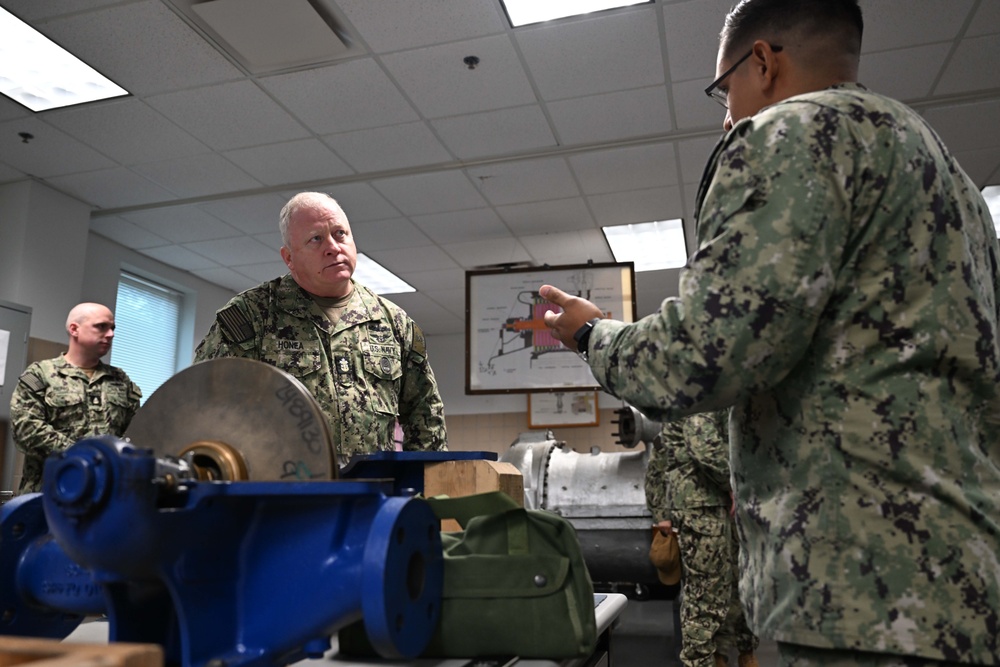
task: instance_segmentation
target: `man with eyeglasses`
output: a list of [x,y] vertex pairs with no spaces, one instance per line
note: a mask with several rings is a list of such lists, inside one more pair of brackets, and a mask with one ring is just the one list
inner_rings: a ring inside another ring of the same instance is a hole
[[998,303],[1000,251],[987,205],[975,185],[926,122],[914,110],[856,84],[863,23],[857,0],[743,0],[728,14],[721,34],[715,81],[706,91],[727,105],[726,134],[711,156],[697,199],[698,248],[681,277],[680,297],[664,301],[659,312],[632,324],[603,320],[594,304],[546,285],[540,291],[564,312],[546,317],[554,334],[571,349],[586,352],[593,374],[606,390],[660,421],[732,405],[730,452],[741,542],[741,595],[754,633],[776,640],[783,665],[889,666],[1000,665],[1000,348]]

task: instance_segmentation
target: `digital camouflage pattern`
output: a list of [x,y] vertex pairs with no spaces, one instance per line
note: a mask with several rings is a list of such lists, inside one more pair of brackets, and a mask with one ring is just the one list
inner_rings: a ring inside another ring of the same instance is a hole
[[659,447],[650,451],[650,465],[647,469],[647,502],[656,520],[670,519],[677,534],[682,568],[680,613],[682,637],[680,659],[687,667],[715,667],[715,653],[727,654],[735,646],[740,654],[753,653],[759,643],[748,627],[738,595],[738,570],[739,548],[734,520],[730,513],[731,504],[728,453],[728,410],[703,413],[664,423]]
[[964,663],[1000,666],[1000,346],[998,342],[998,246],[990,214],[980,192],[924,120],[904,105],[854,84],[842,84],[780,102],[737,124],[716,147],[700,187],[697,208],[699,247],[681,276],[680,297],[664,301],[659,312],[631,325],[603,320],[594,327],[590,344],[590,369],[606,389],[659,421],[731,405],[731,454],[743,559],[741,591],[751,627],[758,635],[796,644],[908,655]]
[[93,377],[61,357],[32,363],[21,375],[11,397],[11,421],[15,446],[25,454],[20,493],[40,491],[44,462],[49,454],[64,450],[87,436],[110,434],[122,436],[139,407],[141,391],[123,370],[103,363],[96,368]]
[[292,375],[304,384],[326,414],[339,461],[342,465],[352,454],[394,450],[393,432],[397,414],[404,433],[403,450],[445,450],[447,440],[443,406],[427,355],[423,333],[402,309],[355,282],[352,297],[335,325],[330,323],[320,308],[289,274],[240,293],[217,313],[217,318],[195,352],[195,362],[222,357],[242,357],[266,362]]

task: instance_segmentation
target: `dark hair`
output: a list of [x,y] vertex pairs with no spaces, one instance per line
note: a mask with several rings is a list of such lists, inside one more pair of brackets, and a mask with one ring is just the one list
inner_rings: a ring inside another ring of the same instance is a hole
[[856,55],[860,54],[863,25],[862,13],[857,0],[740,0],[727,15],[721,35],[722,44],[726,54],[731,56],[736,50],[743,51],[754,39],[772,39],[793,29],[804,30],[810,34],[828,34],[834,31],[842,31],[845,37],[845,48]]

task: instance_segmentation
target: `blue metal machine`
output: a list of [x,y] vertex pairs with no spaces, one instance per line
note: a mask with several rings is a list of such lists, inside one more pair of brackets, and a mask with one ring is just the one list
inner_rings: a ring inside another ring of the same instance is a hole
[[[337,479],[336,458],[322,434],[312,459],[304,460],[314,479],[279,481],[285,457],[303,461],[296,446],[283,445],[278,432],[268,431],[233,442],[220,440],[228,425],[244,422],[248,398],[225,399],[234,409],[221,412],[198,391],[222,384],[254,396],[256,413],[289,414],[296,438],[307,419],[314,425],[325,421],[305,390],[279,370],[244,360],[219,360],[194,366],[168,391],[158,414],[147,413],[144,436],[152,440],[163,411],[178,409],[179,394],[218,415],[211,424],[220,431],[195,442],[189,433],[177,432],[147,450],[135,442],[106,436],[83,440],[46,461],[42,493],[18,497],[0,506],[0,634],[65,638],[87,615],[107,614],[110,640],[162,644],[167,664],[188,667],[227,667],[288,664],[306,657],[320,657],[330,646],[330,637],[340,628],[362,618],[374,648],[386,658],[415,657],[426,647],[439,619],[443,570],[439,523],[428,504],[391,478],[391,459],[382,479]],[[170,440],[186,452],[182,457],[164,454]],[[407,476],[416,463],[410,455],[403,457]],[[332,463],[323,480],[314,477],[328,460]]]

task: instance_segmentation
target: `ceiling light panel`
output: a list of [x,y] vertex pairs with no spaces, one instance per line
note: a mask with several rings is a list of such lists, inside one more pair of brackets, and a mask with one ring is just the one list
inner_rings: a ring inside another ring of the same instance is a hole
[[653,0],[502,0],[512,27],[515,27],[611,9],[641,4],[649,4]]
[[0,63],[4,64],[0,77],[0,93],[36,112],[128,95],[128,92],[6,10],[0,7]]

